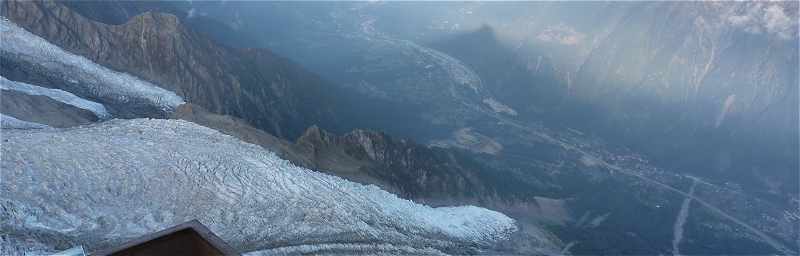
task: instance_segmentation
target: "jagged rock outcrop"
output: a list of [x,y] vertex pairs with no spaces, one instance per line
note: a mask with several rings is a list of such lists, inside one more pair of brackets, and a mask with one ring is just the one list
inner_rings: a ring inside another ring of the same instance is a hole
[[401,139],[394,139],[383,133],[364,130],[356,130],[340,136],[324,131],[317,127],[310,127],[296,142],[298,149],[314,161],[315,169],[328,170],[338,175],[356,180],[383,185],[407,198],[457,197],[476,196],[488,191],[478,175],[479,170],[475,167],[469,168],[462,165],[451,152],[431,148]]

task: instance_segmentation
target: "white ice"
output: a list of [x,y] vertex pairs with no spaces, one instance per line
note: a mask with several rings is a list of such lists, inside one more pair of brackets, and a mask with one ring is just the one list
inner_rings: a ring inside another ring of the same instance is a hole
[[95,114],[98,118],[103,120],[112,118],[111,115],[102,104],[81,98],[71,93],[57,89],[52,89],[15,81],[8,80],[4,77],[0,76],[0,89],[14,91],[30,95],[34,95],[45,96],[52,99],[72,106],[90,111]]
[[242,251],[303,252],[322,252],[327,251],[382,254],[392,252],[412,254],[418,253],[461,252],[465,249],[482,250],[507,239],[517,228],[514,220],[498,212],[472,206],[434,208],[401,199],[375,186],[358,184],[336,177],[298,167],[268,151],[205,127],[179,120],[134,119],[109,121],[78,128],[30,130],[5,130],[0,167],[3,171],[0,189],[0,230],[8,230],[13,235],[50,244],[49,237],[65,239],[72,245],[84,245],[89,251],[112,245],[192,219],[198,219],[231,245]]
[[0,112],[0,128],[7,129],[38,129],[47,128],[50,126],[43,124],[32,122],[21,120],[11,116],[2,114]]

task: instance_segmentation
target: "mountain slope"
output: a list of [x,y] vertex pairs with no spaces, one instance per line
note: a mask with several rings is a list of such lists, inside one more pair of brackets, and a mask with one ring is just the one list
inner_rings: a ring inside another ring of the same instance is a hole
[[149,12],[139,15],[120,25],[109,25],[87,19],[58,3],[47,1],[3,1],[2,15],[27,30],[69,51],[87,58],[109,68],[134,75],[178,94],[188,101],[204,107],[212,112],[240,117],[256,127],[281,137],[293,138],[297,136],[307,127],[313,124],[334,124],[330,99],[323,93],[328,85],[314,74],[305,71],[300,67],[264,49],[232,49],[221,46],[188,28],[174,15]]
[[0,68],[3,76],[13,81],[54,87],[73,94],[95,100],[107,105],[111,110],[112,115],[120,117],[144,116],[163,117],[179,105],[185,103],[183,99],[174,93],[125,73],[116,72],[83,57],[70,53],[31,33],[2,17],[0,21],[0,31],[3,37],[3,43],[0,47]]
[[[577,108],[585,127],[593,127],[601,134],[649,155],[660,164],[699,175],[738,182],[750,188],[763,185],[750,182],[764,177],[797,180],[798,132],[798,39],[796,21],[797,1],[768,3],[752,2],[684,2],[635,4],[616,25],[609,25],[608,35],[585,43],[591,50],[576,71],[570,93],[574,102],[587,104],[586,108]],[[794,184],[786,184],[785,193],[794,193],[799,188]],[[739,24],[741,19],[750,19],[754,24]]]
[[550,59],[540,57],[530,61],[518,51],[505,44],[492,26],[484,25],[477,30],[458,33],[435,42],[429,43],[431,47],[446,53],[459,59],[476,72],[484,82],[485,88],[490,91],[501,101],[509,105],[524,118],[529,118],[533,116],[540,118],[543,111],[550,111],[552,107],[562,102],[563,98],[558,96],[563,95],[565,88],[560,83]]

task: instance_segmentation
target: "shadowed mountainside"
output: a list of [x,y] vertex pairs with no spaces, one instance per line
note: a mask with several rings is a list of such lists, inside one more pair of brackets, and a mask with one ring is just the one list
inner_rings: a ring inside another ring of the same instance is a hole
[[[256,127],[281,137],[292,138],[297,136],[307,127],[313,124],[335,124],[331,98],[324,93],[328,84],[315,75],[265,49],[233,49],[221,46],[184,26],[176,15],[148,12],[133,17],[122,25],[109,25],[87,19],[58,3],[47,1],[3,1],[2,15],[33,33],[67,50],[118,71],[126,72],[152,82],[181,96],[188,101],[204,107],[212,112],[239,117]],[[8,77],[12,80],[24,81],[25,77]]]

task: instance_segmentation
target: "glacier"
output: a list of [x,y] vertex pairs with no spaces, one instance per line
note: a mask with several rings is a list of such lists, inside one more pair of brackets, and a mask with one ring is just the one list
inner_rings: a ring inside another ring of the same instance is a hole
[[90,111],[99,119],[103,120],[110,119],[112,116],[102,104],[84,99],[73,94],[59,89],[52,89],[15,81],[9,80],[2,76],[0,76],[0,90],[8,90],[20,92],[29,95],[36,95],[45,96],[54,100],[79,108]]
[[296,166],[264,149],[202,126],[181,120],[137,119],[128,120],[115,119],[79,127],[26,130],[9,129],[3,130],[0,188],[0,226],[6,238],[0,237],[0,248],[18,248],[22,242],[54,247],[82,245],[89,251],[116,245],[133,238],[193,219],[198,219],[235,248],[250,255],[315,253],[432,254],[450,253],[457,254],[480,252],[506,240],[517,230],[515,221],[501,213],[473,206],[443,207],[434,208],[399,198],[373,185],[364,185]]
[[3,16],[0,20],[0,36],[2,40],[0,51],[7,57],[42,66],[49,72],[60,76],[69,83],[57,86],[69,92],[83,96],[88,96],[103,103],[123,105],[139,104],[154,107],[163,112],[170,112],[180,105],[184,103],[183,99],[173,92],[167,90],[128,74],[115,71],[102,66],[84,57],[68,52],[38,36],[31,33],[13,23]]
[[7,115],[0,113],[0,128],[7,129],[38,129],[47,128],[50,126],[34,122],[31,122],[18,119],[12,116]]

